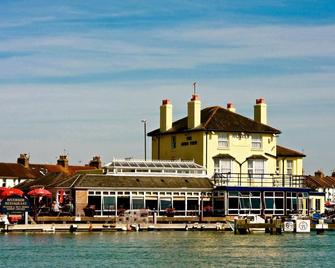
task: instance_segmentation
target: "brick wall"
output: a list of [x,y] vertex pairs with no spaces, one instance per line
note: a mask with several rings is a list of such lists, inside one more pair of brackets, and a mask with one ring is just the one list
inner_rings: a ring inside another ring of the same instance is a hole
[[75,215],[84,216],[84,212],[83,209],[87,206],[88,202],[88,192],[86,191],[76,191],[75,196],[76,196],[75,201]]

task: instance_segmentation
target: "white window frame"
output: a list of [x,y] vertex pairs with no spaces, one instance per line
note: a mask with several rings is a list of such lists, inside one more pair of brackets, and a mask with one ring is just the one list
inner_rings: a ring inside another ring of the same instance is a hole
[[[228,158],[215,158],[214,161],[214,172],[217,173],[226,173],[224,174],[232,173],[232,160]],[[226,167],[225,164],[228,164]]]
[[[263,159],[249,159],[248,162],[248,173],[250,177],[255,178],[262,178],[265,173],[265,167],[266,161]],[[256,166],[256,163],[262,163],[263,167],[262,169],[258,168],[258,166]]]
[[229,137],[228,133],[218,133],[218,148],[228,148],[229,146]]
[[262,136],[258,134],[255,134],[251,135],[251,148],[257,150],[261,150],[262,148]]
[[291,176],[292,174],[293,176],[293,160],[286,160],[286,174]]

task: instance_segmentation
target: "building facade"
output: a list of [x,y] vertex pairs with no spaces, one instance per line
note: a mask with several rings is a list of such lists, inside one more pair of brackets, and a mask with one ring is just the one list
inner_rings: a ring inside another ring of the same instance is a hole
[[186,117],[173,122],[172,109],[172,104],[170,100],[163,100],[160,110],[160,128],[153,131],[148,134],[152,139],[152,158],[162,160],[175,159],[192,160],[205,167],[208,175],[212,180],[214,186],[213,195],[213,203],[215,210],[219,213],[226,215],[255,214],[285,215],[294,213],[309,214],[310,204],[315,198],[322,199],[322,197],[310,195],[311,189],[306,187],[303,172],[303,162],[304,154],[284,147],[277,144],[280,131],[268,125],[267,114],[267,105],[264,99],[257,99],[254,108],[254,118],[251,119],[238,114],[232,103],[228,103],[226,108],[215,106],[202,109],[199,95],[193,95],[188,104],[188,113]]

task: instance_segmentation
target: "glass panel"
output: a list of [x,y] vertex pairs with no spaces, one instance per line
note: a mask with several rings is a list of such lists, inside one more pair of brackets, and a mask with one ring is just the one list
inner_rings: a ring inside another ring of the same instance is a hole
[[100,210],[101,208],[101,196],[88,196],[88,204],[95,210]]
[[275,201],[275,205],[276,209],[283,209],[283,199],[281,198],[276,198]]
[[160,200],[160,209],[163,210],[167,209],[168,208],[172,208],[172,203],[171,199],[162,199],[164,200]]
[[229,198],[228,201],[229,199],[228,203],[229,201],[229,209],[238,209],[238,198]]
[[274,202],[272,198],[266,198],[265,201],[265,205],[267,209],[272,209],[274,204]]
[[137,198],[132,200],[133,204],[133,209],[140,209],[144,208],[144,200],[143,198],[139,199],[141,198]]
[[260,199],[256,198],[252,198],[251,200],[252,208],[255,209],[260,209]]
[[103,210],[115,210],[115,197],[109,196],[105,196],[103,199]]
[[241,209],[249,209],[250,207],[250,202],[249,198],[247,198],[243,197],[245,198],[240,198],[240,201]]
[[190,210],[198,210],[199,206],[198,208],[198,200],[187,200],[187,209]]

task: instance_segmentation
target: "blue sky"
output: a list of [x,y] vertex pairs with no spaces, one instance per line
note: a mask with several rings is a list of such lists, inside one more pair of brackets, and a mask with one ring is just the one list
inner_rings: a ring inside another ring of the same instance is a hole
[[148,130],[157,129],[161,99],[168,98],[173,102],[175,120],[186,115],[186,104],[192,93],[192,82],[197,81],[203,107],[214,105],[225,106],[227,102],[233,102],[239,113],[252,118],[254,99],[264,97],[268,103],[269,123],[282,131],[279,144],[307,153],[305,161],[306,174],[322,168],[328,175],[335,167],[334,155],[335,149],[334,135],[335,129],[335,3],[331,1],[114,1],[2,1],[0,3],[0,108],[2,123],[0,145],[1,161],[14,162],[20,152],[30,153],[32,162],[55,162],[58,155],[66,150],[72,164],[87,163],[94,154],[101,155],[104,162],[108,162],[114,157],[143,157],[143,126],[140,119],[148,119]]

